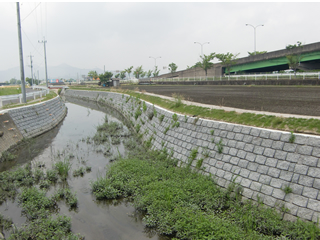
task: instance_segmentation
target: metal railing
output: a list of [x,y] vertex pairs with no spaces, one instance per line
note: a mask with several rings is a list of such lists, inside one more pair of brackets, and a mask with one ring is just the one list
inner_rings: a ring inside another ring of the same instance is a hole
[[320,79],[320,72],[314,72],[310,73],[307,72],[303,73],[296,73],[296,75],[293,73],[286,73],[264,74],[257,74],[237,75],[233,75],[217,76],[205,76],[185,77],[163,78],[153,78],[149,80],[156,82],[168,81],[166,82],[188,81],[212,81],[233,80],[271,80],[292,79],[296,79],[296,78],[305,80],[306,79]]
[[[34,101],[38,95],[41,99],[43,97],[41,96],[46,96],[46,94],[48,94],[50,90],[48,88],[41,86],[34,86],[33,89],[41,89],[43,90],[34,92],[26,93],[26,98],[30,98],[33,97]],[[19,100],[19,103],[22,103],[22,94],[16,94],[14,95],[8,95],[0,96],[0,107],[3,107],[4,105],[3,101],[4,102],[5,101],[9,102],[6,104],[10,104],[12,102],[10,101]]]

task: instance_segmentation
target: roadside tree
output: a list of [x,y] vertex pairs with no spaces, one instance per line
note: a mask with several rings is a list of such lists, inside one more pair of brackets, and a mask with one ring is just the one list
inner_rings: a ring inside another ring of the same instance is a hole
[[258,51],[254,52],[248,52],[249,56],[259,55],[260,54],[264,54],[268,52],[266,51]]
[[133,67],[132,65],[131,67],[130,67],[124,70],[128,73],[129,78],[130,80],[130,75],[132,71]]
[[288,63],[289,68],[293,70],[294,72],[295,77],[296,75],[297,68],[298,68],[303,57],[302,57],[301,53],[303,46],[301,42],[299,41],[298,40],[297,44],[292,45],[288,45],[287,44],[286,49],[290,51],[289,52],[290,54],[286,56]]
[[96,71],[89,71],[88,75],[91,79],[92,80],[97,79],[99,75],[98,75]]
[[150,78],[152,74],[152,70],[149,70],[147,73],[147,77]]
[[109,81],[113,75],[113,73],[111,72],[106,71],[104,74],[100,74],[99,76],[101,83],[105,83]]
[[124,70],[125,71],[121,71],[120,74],[120,78],[123,80],[126,76],[126,71]]
[[134,70],[134,75],[138,80],[140,76],[143,72],[142,65],[138,67]]
[[213,65],[214,64],[210,61],[213,60],[215,57],[215,53],[212,53],[208,55],[203,54],[205,55],[201,56],[200,56],[202,60],[200,67],[204,69],[206,76],[207,78],[207,70],[211,68]]
[[155,66],[155,68],[153,72],[153,76],[156,77],[159,75],[160,70],[158,70],[158,66]]
[[12,77],[9,81],[10,84],[13,85],[17,84],[17,79],[13,78]]
[[228,75],[229,74],[230,74],[231,67],[235,64],[237,63],[237,57],[239,54],[240,53],[234,54],[228,52],[225,54],[216,54],[216,58],[220,60],[223,66],[224,65],[225,67]]
[[168,65],[171,73],[177,72],[176,71],[178,67],[175,63],[172,63]]

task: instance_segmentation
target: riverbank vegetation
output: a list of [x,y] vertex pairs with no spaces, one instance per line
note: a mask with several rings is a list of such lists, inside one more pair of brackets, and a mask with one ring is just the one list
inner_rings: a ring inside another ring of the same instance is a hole
[[[73,240],[80,239],[84,239],[84,237],[71,232],[71,218],[65,216],[59,215],[59,209],[58,202],[63,201],[72,210],[77,210],[78,200],[75,194],[67,187],[65,175],[68,174],[64,171],[59,179],[59,170],[58,166],[60,162],[68,162],[68,160],[58,161],[58,163],[51,169],[44,170],[42,164],[32,168],[30,163],[10,171],[5,171],[0,173],[0,203],[2,204],[7,201],[15,202],[16,198],[21,209],[22,216],[26,218],[27,222],[20,227],[16,227],[15,223],[11,219],[0,214],[0,231],[9,234],[8,239],[68,239]],[[51,186],[56,186],[55,191],[49,196],[46,195]],[[62,186],[56,187],[57,182]]]
[[125,197],[132,200],[136,210],[144,214],[144,221],[147,227],[156,229],[158,233],[177,239],[281,239],[320,239],[320,230],[315,223],[301,221],[291,222],[282,220],[283,216],[288,210],[283,206],[279,206],[278,211],[264,206],[262,202],[254,203],[250,201],[241,201],[242,187],[233,181],[226,190],[221,188],[214,182],[214,177],[201,174],[201,170],[188,167],[177,167],[178,161],[172,158],[165,147],[160,151],[151,150],[147,151],[141,145],[130,141],[131,151],[127,157],[119,159],[108,166],[106,175],[99,178],[91,184],[93,193],[98,200],[109,199],[119,199]]
[[291,131],[295,133],[299,133],[320,134],[320,120],[316,119],[288,118],[278,117],[270,115],[247,113],[237,113],[233,111],[229,112],[224,110],[214,109],[185,104],[182,102],[183,96],[175,94],[173,101],[158,97],[145,94],[142,92],[135,91],[118,88],[105,88],[91,87],[73,86],[69,89],[80,90],[103,91],[109,91],[127,94],[134,97],[147,101],[153,104],[164,108],[184,115],[195,116],[202,118],[208,119],[252,126],[287,131]]

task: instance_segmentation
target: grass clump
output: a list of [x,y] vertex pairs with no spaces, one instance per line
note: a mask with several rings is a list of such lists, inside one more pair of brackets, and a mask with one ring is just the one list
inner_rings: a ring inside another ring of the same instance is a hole
[[218,153],[221,154],[223,151],[224,144],[222,143],[222,139],[220,139],[220,141],[216,144]]
[[136,121],[138,118],[142,113],[142,111],[138,108],[135,113],[135,117],[134,115]]
[[174,99],[174,103],[173,103],[171,108],[178,108],[182,106],[182,101],[184,98],[181,94],[173,93],[172,96]]
[[147,110],[147,106],[144,100],[142,106],[143,104],[143,111],[145,112]]
[[295,136],[293,133],[293,131],[291,131],[289,141],[290,143],[294,143],[296,137]]
[[286,186],[281,190],[283,190],[285,194],[293,193],[292,192],[292,188],[290,186]]
[[61,160],[57,162],[54,166],[60,176],[62,180],[66,180],[68,176],[69,170],[71,169],[71,165],[72,165],[67,157],[63,161]]
[[0,159],[0,162],[12,161],[13,160],[16,158],[16,155],[13,154],[8,151],[4,151],[4,153],[3,151]]
[[159,119],[160,125],[164,119],[165,115],[163,114],[159,116]]

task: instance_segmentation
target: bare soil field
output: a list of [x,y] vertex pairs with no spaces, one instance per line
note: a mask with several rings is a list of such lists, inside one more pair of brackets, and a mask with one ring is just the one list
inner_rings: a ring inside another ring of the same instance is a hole
[[[183,95],[185,100],[207,104],[230,107],[252,110],[303,115],[314,116],[320,116],[320,87],[314,86],[228,86],[198,85],[193,86],[179,85],[168,85],[164,86],[154,85],[138,85],[139,90],[171,97],[174,93]],[[122,85],[121,88],[134,90],[138,86],[128,86]]]

